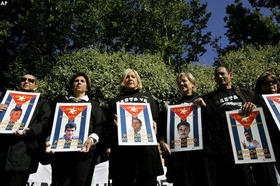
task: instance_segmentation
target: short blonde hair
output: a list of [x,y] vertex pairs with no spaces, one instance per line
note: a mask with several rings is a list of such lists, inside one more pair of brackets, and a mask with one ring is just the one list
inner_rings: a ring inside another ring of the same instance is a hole
[[127,76],[130,72],[133,72],[134,73],[138,83],[138,85],[135,89],[135,90],[140,89],[142,89],[142,83],[139,75],[136,70],[128,68],[128,69],[125,70],[122,75],[122,79],[120,84],[120,88],[121,92],[125,91],[126,87],[125,80]]
[[187,77],[189,81],[193,84],[193,88],[192,91],[193,93],[197,93],[196,82],[196,80],[193,75],[189,72],[185,73],[182,73],[178,74],[177,78],[176,79],[177,85],[179,86],[180,81],[183,76]]

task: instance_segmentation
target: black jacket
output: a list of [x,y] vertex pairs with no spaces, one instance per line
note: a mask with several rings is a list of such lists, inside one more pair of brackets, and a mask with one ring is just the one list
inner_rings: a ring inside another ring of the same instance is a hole
[[1,171],[26,171],[30,173],[33,173],[37,171],[39,159],[42,154],[45,150],[45,143],[50,123],[49,121],[51,113],[50,105],[44,100],[40,98],[35,109],[31,120],[28,127],[32,130],[25,136],[16,136],[12,134],[6,135],[8,134],[0,134],[0,149],[1,147],[0,156],[0,165]]
[[112,150],[110,160],[110,175],[113,178],[130,177],[130,178],[138,176],[157,176],[163,174],[163,171],[159,152],[157,146],[143,146],[135,147],[118,146],[117,127],[113,123],[114,114],[116,113],[116,102],[122,102],[137,103],[135,102],[141,103],[145,102],[150,103],[152,114],[154,121],[158,121],[158,106],[154,99],[153,99],[151,95],[145,93],[139,92],[139,90],[134,91],[125,93],[118,96],[112,101],[109,107],[111,119],[110,118],[111,127],[111,131],[110,146]]

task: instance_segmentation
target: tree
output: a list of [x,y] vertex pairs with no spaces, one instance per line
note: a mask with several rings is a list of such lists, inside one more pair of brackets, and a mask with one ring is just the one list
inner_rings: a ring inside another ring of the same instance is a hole
[[9,2],[7,6],[1,7],[0,24],[0,28],[3,28],[0,33],[0,61],[3,66],[0,70],[4,76],[1,88],[12,86],[5,83],[15,80],[13,79],[24,72],[31,72],[40,78],[46,75],[56,63],[56,56],[62,55],[86,48],[94,48],[102,52],[106,52],[112,54],[119,51],[130,53],[143,54],[148,51],[153,54],[162,53],[167,64],[174,65],[178,67],[196,60],[206,51],[204,45],[210,42],[210,33],[203,33],[210,15],[206,10],[206,4],[201,4],[199,0],[191,0],[187,2],[184,0],[174,1],[160,0],[156,1],[152,0],[63,0],[58,1],[44,0],[36,0],[18,1],[14,0]]
[[177,101],[179,94],[175,79],[174,68],[168,67],[164,62],[161,55],[151,55],[147,53],[143,56],[134,54],[127,54],[123,52],[117,52],[111,55],[106,53],[101,53],[93,49],[85,49],[58,57],[57,62],[53,69],[49,72],[50,76],[46,77],[40,81],[40,91],[51,102],[55,102],[61,100],[61,97],[68,96],[70,91],[67,89],[69,80],[74,73],[81,72],[86,72],[91,78],[93,87],[89,95],[103,106],[106,107],[111,99],[119,94],[119,86],[122,74],[125,69],[130,68],[137,70],[141,78],[143,85],[143,91],[151,93],[161,106],[162,110],[167,103]]

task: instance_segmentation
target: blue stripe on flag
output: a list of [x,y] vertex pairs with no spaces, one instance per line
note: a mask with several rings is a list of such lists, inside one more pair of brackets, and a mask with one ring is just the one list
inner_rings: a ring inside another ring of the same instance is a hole
[[62,109],[59,107],[58,109],[58,113],[57,118],[55,132],[53,142],[53,144],[51,146],[52,149],[56,149],[57,147],[57,142],[59,138],[59,134],[60,132],[62,119],[63,113]]
[[29,103],[23,119],[22,122],[21,127],[20,125],[20,130],[24,130],[23,129],[26,124],[28,118],[30,114],[31,110],[34,105],[34,104],[36,97],[32,98],[29,102]]
[[151,127],[149,124],[150,123],[150,119],[148,113],[148,107],[145,107],[143,111],[145,120],[147,134],[148,138],[148,142],[153,142],[153,139]]
[[[7,105],[9,105],[12,99],[12,96],[9,94],[7,99],[5,103]],[[2,121],[5,115],[6,111],[7,110],[5,110],[1,112],[0,115],[0,121]]]
[[267,141],[264,130],[262,121],[260,115],[260,114],[259,112],[256,118],[256,120],[260,136],[261,141],[265,156],[265,158],[269,159],[271,158],[271,154],[269,149]]
[[127,133],[126,124],[125,115],[125,111],[120,105],[120,113],[121,119],[120,117],[121,121],[121,138],[122,142],[127,142]]
[[194,138],[194,146],[199,146],[200,141],[199,140],[198,122],[198,111],[197,106],[193,111],[193,122]]
[[170,108],[170,148],[172,148],[173,149],[175,144],[174,137],[174,126],[175,128],[174,124],[175,126],[174,119],[175,114]]
[[83,139],[84,139],[84,135],[88,135],[89,134],[85,134],[86,120],[87,114],[86,116],[87,112],[87,108],[88,110],[87,106],[83,111],[82,113],[82,117],[80,125],[79,141],[78,146],[78,147],[82,147],[84,142]]
[[235,143],[235,146],[238,160],[243,160],[243,158],[244,160],[243,155],[240,143],[239,135],[237,130],[236,123],[235,119],[230,116],[230,120],[231,128],[232,130]]
[[274,101],[270,100],[272,99],[267,98],[268,101],[275,114],[277,118],[278,122],[280,122],[280,115],[279,111],[276,106],[275,107]]

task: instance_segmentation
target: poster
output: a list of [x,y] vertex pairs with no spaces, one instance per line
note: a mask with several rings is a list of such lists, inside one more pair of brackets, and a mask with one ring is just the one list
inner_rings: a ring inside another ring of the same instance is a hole
[[271,143],[266,124],[265,119],[262,108],[256,108],[247,116],[242,115],[240,110],[228,111],[226,113],[227,121],[231,140],[234,158],[236,164],[253,163],[275,162],[275,159],[273,149]]
[[0,115],[0,133],[12,133],[17,130],[21,131],[28,127],[29,124],[35,109],[40,96],[40,93],[32,93],[28,92],[12,91],[8,90],[5,95],[1,103],[1,104],[5,104],[8,105],[8,109],[1,112]]
[[85,141],[88,137],[88,133],[90,120],[91,108],[91,103],[57,103],[55,113],[50,140],[50,147],[48,147],[47,151],[59,152],[62,151],[74,151],[81,150]]
[[202,133],[201,116],[201,107],[197,106],[192,103],[186,104],[174,105],[168,106],[167,123],[167,141],[171,151],[173,152],[182,151],[200,150],[203,149]]
[[133,146],[144,145],[157,145],[157,142],[155,132],[153,128],[153,120],[149,103],[121,103],[117,102],[118,129],[118,139],[119,145],[129,145]]
[[262,95],[263,99],[264,99],[267,106],[272,114],[274,120],[277,125],[279,130],[280,130],[280,94],[265,94],[267,95]]

